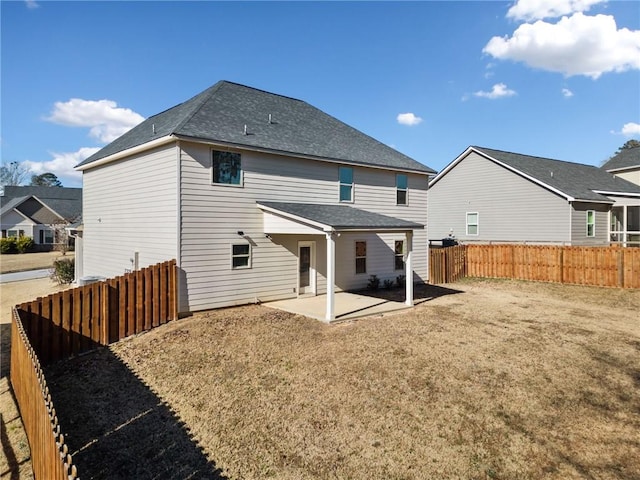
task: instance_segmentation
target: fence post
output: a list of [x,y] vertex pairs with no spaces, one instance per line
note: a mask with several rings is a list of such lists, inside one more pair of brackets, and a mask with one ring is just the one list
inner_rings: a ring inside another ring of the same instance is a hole
[[110,309],[110,288],[108,282],[103,282],[101,286],[101,298],[102,302],[101,309],[101,322],[100,343],[103,345],[109,345],[109,326],[111,322]]

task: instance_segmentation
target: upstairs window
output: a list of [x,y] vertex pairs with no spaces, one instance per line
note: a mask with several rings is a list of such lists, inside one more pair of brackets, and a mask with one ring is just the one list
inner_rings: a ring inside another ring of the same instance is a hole
[[353,168],[349,167],[340,167],[339,170],[340,195],[339,193],[340,202],[353,202]]
[[216,184],[241,185],[242,178],[241,159],[241,154],[234,152],[215,151],[214,149],[212,156],[212,182]]
[[407,175],[403,174],[396,174],[396,195],[397,205],[408,205],[408,200],[407,196],[408,184]]
[[595,211],[591,210],[590,210],[586,212],[586,236],[589,237],[595,237]]
[[366,273],[366,260],[367,246],[365,241],[355,241],[355,274],[362,274]]
[[479,231],[479,214],[476,212],[466,213],[466,235],[478,235]]

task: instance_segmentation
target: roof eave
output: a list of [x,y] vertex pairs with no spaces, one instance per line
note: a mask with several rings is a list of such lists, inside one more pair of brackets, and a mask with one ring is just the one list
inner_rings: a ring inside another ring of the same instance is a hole
[[176,138],[172,133],[163,137],[146,142],[101,158],[86,164],[80,164],[73,168],[77,171],[83,171],[103,165],[116,161],[135,154],[144,152],[144,151],[176,141]]
[[330,158],[311,155],[283,150],[272,149],[250,145],[188,136],[184,135],[174,134],[175,138],[181,140],[228,148],[234,148],[270,154],[283,155],[299,158],[325,162],[329,163],[344,164],[384,170],[391,170],[401,172],[418,174],[427,176],[435,174],[434,171],[425,166],[429,170],[420,170],[388,166],[377,165],[364,162],[359,162],[350,160]]

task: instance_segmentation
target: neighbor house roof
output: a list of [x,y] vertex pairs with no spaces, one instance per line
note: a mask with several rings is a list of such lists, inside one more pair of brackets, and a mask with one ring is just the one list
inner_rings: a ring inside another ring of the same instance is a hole
[[640,168],[640,146],[636,147],[623,149],[604,164],[601,168],[609,172],[629,169],[632,168]]
[[102,159],[165,137],[172,137],[285,154],[427,173],[436,173],[432,169],[357,130],[303,101],[226,81],[220,81],[213,86],[185,102],[149,118],[82,162],[76,167],[83,167]]
[[630,195],[635,196],[640,195],[640,186],[617,177],[595,166],[520,154],[476,146],[470,146],[431,181],[430,186],[434,185],[452,168],[470,153],[474,152],[566,198],[571,201],[578,201],[614,203],[606,194]]
[[2,213],[11,205],[11,209],[18,207],[22,203],[23,203],[29,198],[34,197],[41,203],[58,215],[68,221],[72,221],[81,215],[82,207],[82,188],[57,187],[35,186],[4,186],[4,195],[0,197],[2,204]]
[[423,229],[425,225],[359,209],[345,205],[332,205],[297,203],[263,202],[259,200],[258,207],[268,211],[277,213],[290,219],[307,221],[326,231],[365,230],[402,230]]

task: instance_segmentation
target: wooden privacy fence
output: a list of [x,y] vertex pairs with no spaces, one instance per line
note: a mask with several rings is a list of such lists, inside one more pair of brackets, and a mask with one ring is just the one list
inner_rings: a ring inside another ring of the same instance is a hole
[[430,277],[429,275],[430,283],[437,284],[447,283],[456,281],[466,276],[466,249],[464,245],[442,248],[432,248],[429,250],[430,254],[430,261],[429,265]]
[[84,352],[177,319],[177,272],[176,261],[172,260],[115,278],[61,292],[15,306],[13,313],[10,379],[29,442],[35,479],[71,480],[78,477],[60,429],[42,368],[51,362]]
[[176,261],[172,260],[114,278],[57,293],[18,305],[17,310],[28,337],[43,367],[55,361],[92,349],[99,345],[106,345],[131,335],[145,331],[177,318]]
[[[545,246],[537,245],[499,244],[485,245],[476,244],[430,250],[430,283],[443,283],[453,281],[460,277],[461,268],[458,260],[453,260],[449,257],[459,258],[462,254],[464,260],[464,272],[461,276],[492,278],[505,278],[596,286],[631,288],[640,288],[640,248]],[[463,254],[453,249],[465,249]]]

